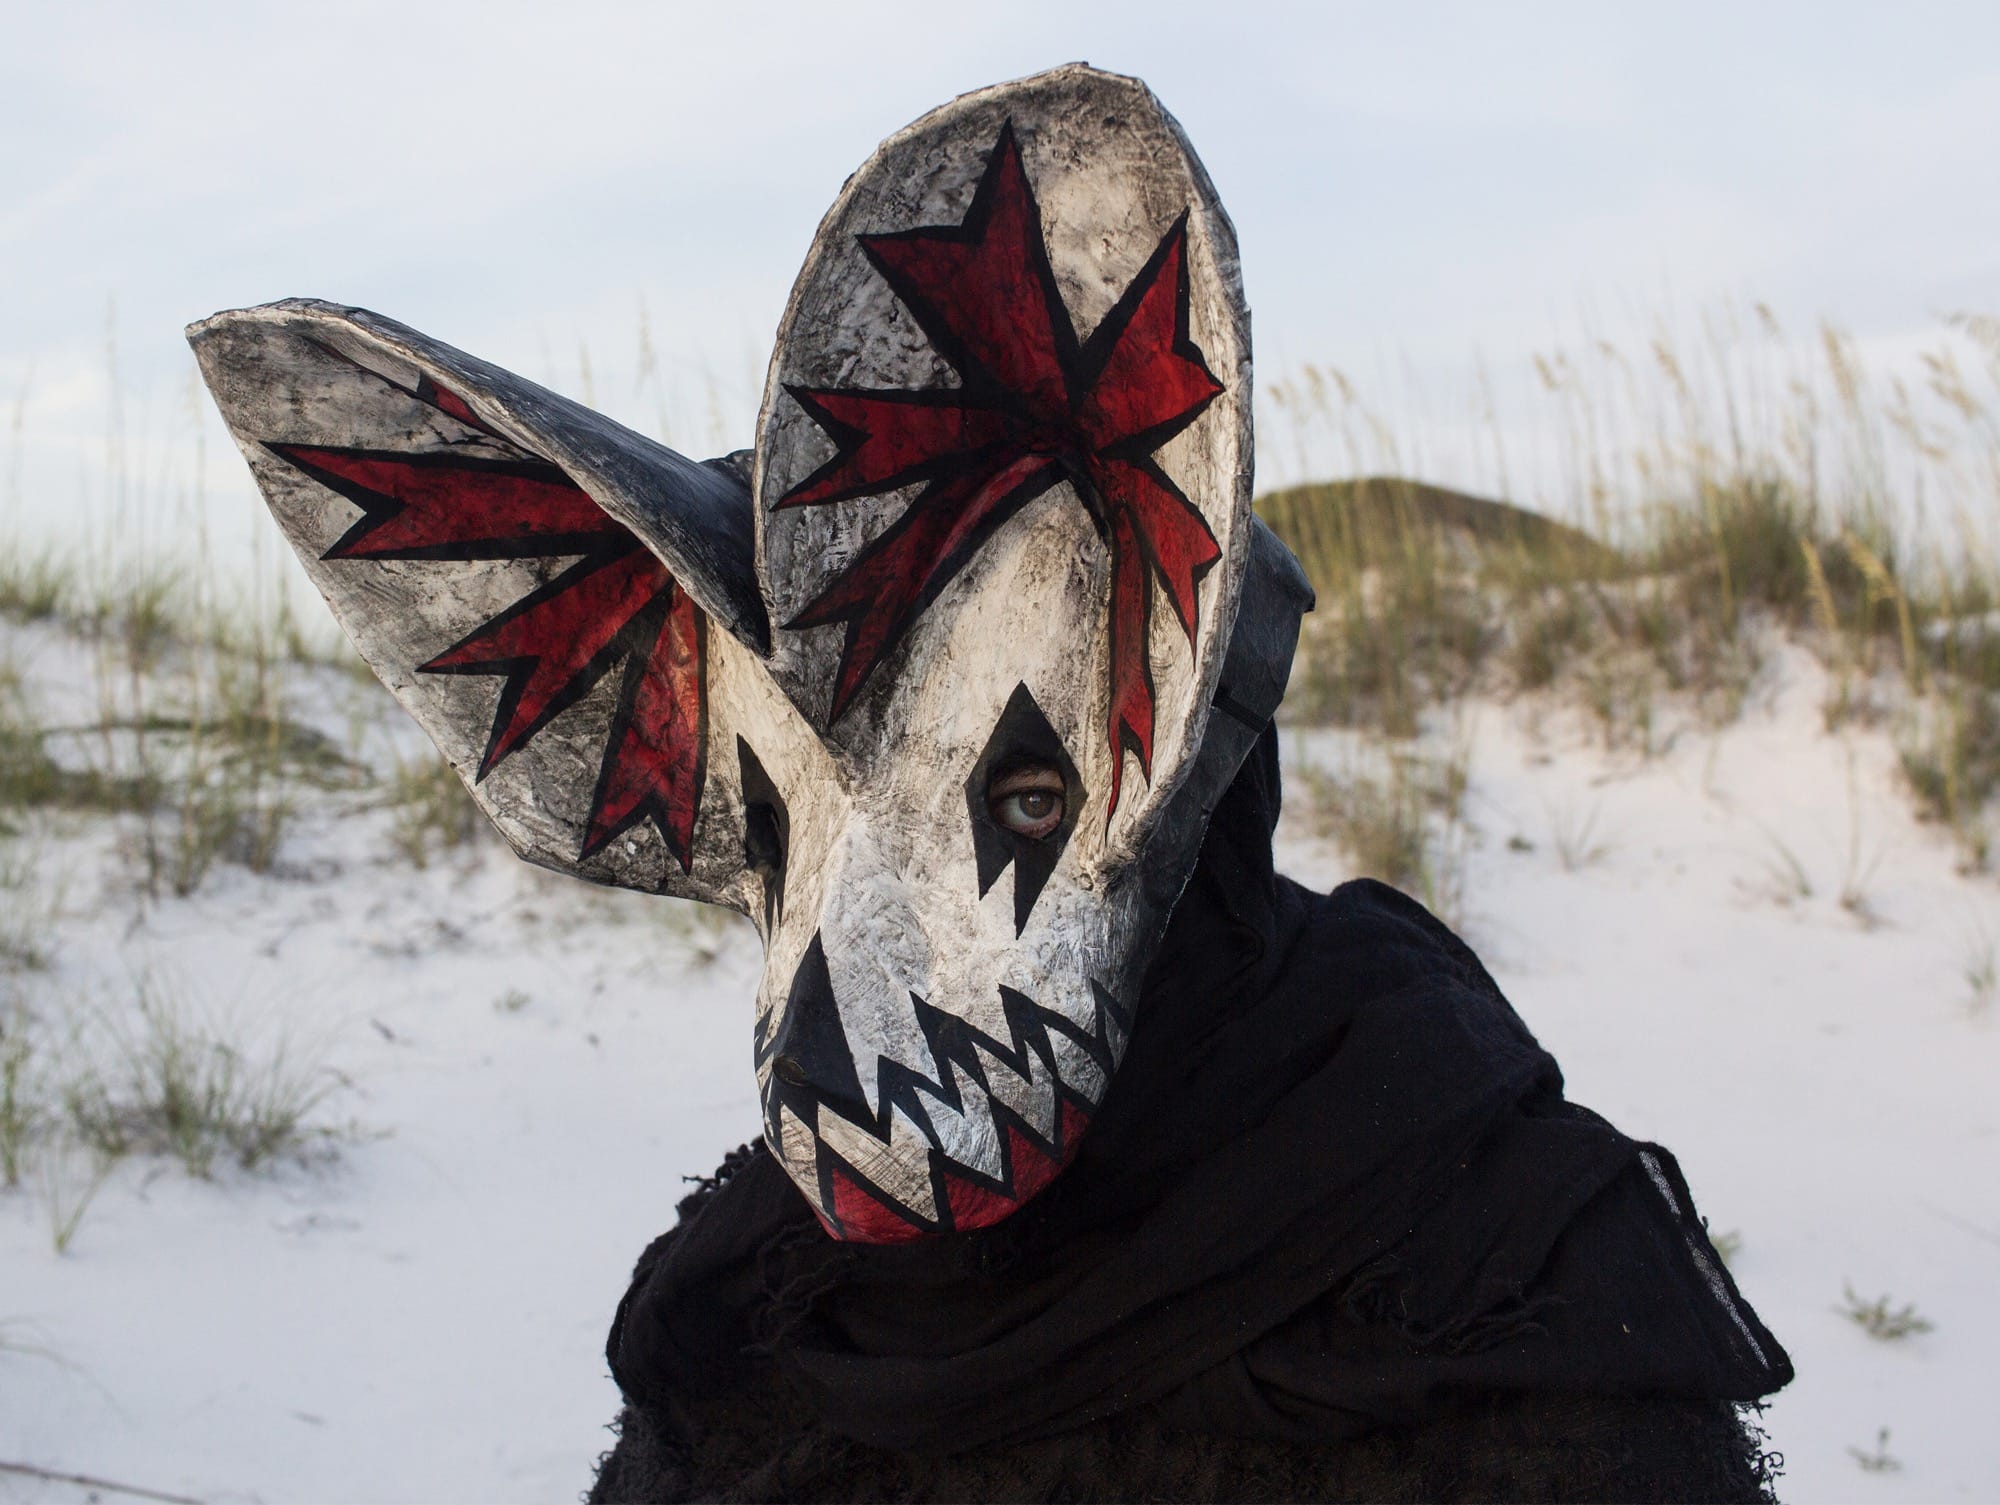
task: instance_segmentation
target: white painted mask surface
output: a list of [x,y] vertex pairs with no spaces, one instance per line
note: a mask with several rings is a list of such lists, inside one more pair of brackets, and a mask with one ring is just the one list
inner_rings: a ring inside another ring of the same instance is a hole
[[1208,813],[1280,696],[1307,590],[1294,562],[1250,513],[1248,329],[1230,224],[1179,130],[1140,83],[1075,66],[963,97],[891,138],[851,180],[820,228],[779,332],[754,454],[699,465],[555,395],[370,313],[299,300],[216,316],[190,329],[207,380],[288,538],[364,657],[430,734],[522,857],[596,881],[696,898],[742,910],[763,932],[767,962],[749,1028],[769,1144],[835,1236],[885,1242],[998,1221],[1048,1182],[1075,1151],[1134,1030],[1144,963],[1194,862]]

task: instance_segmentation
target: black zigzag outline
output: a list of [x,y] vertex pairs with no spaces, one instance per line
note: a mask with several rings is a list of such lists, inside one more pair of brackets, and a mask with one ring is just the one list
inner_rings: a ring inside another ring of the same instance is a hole
[[[589,834],[608,798],[611,777],[636,710],[640,687],[668,630],[675,599],[685,594],[672,574],[667,575],[667,587],[652,598],[631,621],[632,649],[624,669],[618,704],[611,722],[589,810],[579,860],[589,859],[633,827],[650,819],[670,854],[678,861],[684,875],[691,872],[693,852],[692,824],[685,844],[672,832],[664,797],[656,791],[641,798],[624,818],[592,840]],[[694,619],[697,698],[692,806],[697,821],[706,780],[708,751],[707,615],[690,601]]]
[[1073,405],[1078,387],[1074,379],[1082,352],[1071,313],[1061,293],[1049,256],[1040,206],[1009,117],[1003,124],[966,212],[958,224],[913,227],[905,230],[855,236],[863,255],[908,309],[938,354],[952,366],[964,384],[960,394],[978,405],[1022,413],[1026,407],[959,339],[942,311],[921,295],[900,285],[898,274],[874,251],[877,244],[920,240],[968,245],[985,239],[1006,158],[1012,154],[1021,177],[1030,219],[1036,232],[1028,249],[1030,272],[1044,300],[1066,393]]
[[481,781],[507,758],[527,747],[553,719],[585,697],[609,671],[636,647],[635,631],[673,588],[672,579],[629,618],[623,628],[580,669],[523,732],[506,755],[495,754],[541,655],[517,654],[453,664],[439,662],[498,632],[512,621],[570,590],[589,576],[629,556],[639,545],[634,538],[629,547],[584,557],[483,623],[417,668],[416,673],[506,677],[477,776]]
[[[1068,468],[1053,457],[999,500],[983,521],[932,571],[929,579],[885,631],[881,650],[830,721],[849,711],[883,664],[888,663],[914,624],[1001,527],[1030,503],[1070,476]],[[869,605],[864,601],[832,611],[822,609],[818,600],[805,606],[784,624],[788,631],[845,623],[842,651],[834,677],[836,691],[856,650],[858,626]],[[870,542],[849,568],[850,575],[889,547],[935,505],[936,496],[949,479],[933,481],[890,526]]]
[[[1093,980],[1093,1023],[1089,1029],[1009,988],[999,990],[1012,1043],[1004,1043],[968,1022],[910,995],[921,1032],[938,1066],[958,1066],[985,1092],[996,1127],[1015,1127],[1039,1152],[1060,1163],[1066,1146],[1046,1135],[993,1095],[976,1047],[983,1048],[1019,1077],[1030,1078],[1030,1052],[1047,1067],[1056,1099],[1055,1133],[1060,1136],[1064,1102],[1091,1116],[1098,1106],[1065,1079],[1055,1065],[1055,1034],[1083,1048],[1108,1082],[1118,1053],[1111,1031],[1129,1037],[1130,1011]],[[815,1132],[816,1177],[822,1208],[833,1217],[833,1174],[837,1170],[913,1227],[930,1233],[951,1228],[947,1176],[1014,1201],[1017,1196],[1011,1139],[1003,1133],[999,1146],[1002,1174],[995,1178],[946,1156],[922,1100],[926,1093],[960,1113],[964,1105],[954,1072],[940,1069],[941,1082],[883,1054],[877,1062],[876,1110],[872,1121],[833,1109],[809,1088],[792,1087],[773,1098],[767,1127],[777,1132],[776,1110],[780,1099],[810,1128],[818,1121],[799,1111],[802,1099],[843,1119],[887,1146],[894,1112],[899,1106],[931,1143],[929,1171],[937,1219],[928,1219],[859,1170]]]
[[[1184,208],[1087,339],[1079,340],[1071,314],[1055,280],[1039,205],[1009,117],[1003,124],[961,222],[855,237],[864,256],[914,318],[937,354],[958,373],[961,387],[902,390],[851,389],[854,395],[922,404],[948,404],[1025,415],[1025,404],[974,358],[941,311],[903,282],[872,248],[877,243],[916,240],[969,243],[985,237],[1005,158],[1016,157],[1036,234],[1029,238],[1030,272],[1047,303],[1057,358],[1072,409],[1098,379],[1142,300],[1153,290],[1168,256],[1178,250],[1173,353],[1197,367],[1216,388],[1184,413],[1105,448],[1101,454],[1140,466],[1194,517],[1213,544],[1214,536],[1205,519],[1154,459],[1155,451],[1199,419],[1226,389],[1192,336],[1187,232],[1192,210]],[[841,704],[829,710],[829,725],[844,715],[925,610],[999,527],[1029,501],[1063,478],[1071,480],[1101,536],[1109,537],[1102,502],[1079,465],[1052,457],[1053,467],[1032,477],[933,573],[932,583],[890,626],[874,663]],[[964,472],[998,445],[914,466],[882,483],[858,484],[814,501],[813,505],[882,494],[928,476],[931,485],[850,564],[847,574],[862,566],[919,513],[948,478]],[[822,395],[851,395],[845,389],[813,389],[787,384],[787,391],[834,445],[837,453],[773,504],[775,512],[843,465],[868,437],[867,431],[835,419],[816,398]],[[829,613],[817,609],[837,581],[783,625],[794,631],[845,622],[847,628],[834,682],[844,677],[854,649],[860,605]],[[1158,563],[1135,520],[1145,579],[1145,627],[1138,651],[1150,698],[1156,701],[1150,646],[1151,601]],[[1132,729],[1115,729],[1113,755],[1138,754],[1145,780],[1151,782],[1150,755]],[[1192,573],[1197,588],[1216,559]],[[1182,623],[1192,638],[1199,624]]]
[[376,491],[302,457],[302,451],[317,451],[359,460],[395,463],[414,469],[436,469],[561,485],[589,498],[560,468],[540,459],[513,461],[464,456],[452,451],[421,453],[351,447],[264,442],[261,447],[276,458],[357,507],[363,514],[319,556],[325,561],[437,560],[459,562],[545,558],[623,552],[624,543],[638,544],[636,537],[605,515],[614,528],[577,533],[512,535],[359,554],[350,552],[407,509],[408,503],[388,493]]
[[[416,669],[421,673],[505,676],[500,698],[474,783],[482,782],[502,760],[493,756],[538,658],[518,656],[462,665],[440,666],[436,662],[643,546],[637,535],[606,513],[607,529],[580,533],[510,536],[358,555],[348,552],[407,508],[407,502],[356,483],[302,458],[300,451],[313,450],[360,459],[537,481],[589,495],[563,468],[518,446],[471,413],[469,405],[421,371],[413,389],[317,338],[301,336],[306,344],[389,390],[422,403],[521,456],[514,460],[462,455],[453,450],[430,452],[260,442],[266,452],[357,507],[363,514],[320,556],[323,561],[421,560],[463,562],[573,557],[572,564]],[[624,657],[623,676],[580,839],[578,861],[588,860],[635,826],[649,819],[684,874],[691,871],[694,842],[676,840],[658,794],[645,797],[623,820],[592,841],[591,833],[607,795],[611,772],[634,713],[640,685],[663,632],[680,582],[667,570],[663,585],[521,736],[513,751],[524,749],[553,720],[589,693]],[[708,710],[707,613],[694,606],[697,655],[697,747],[693,799],[697,823],[707,775]],[[448,394],[468,412],[454,413],[442,400]]]
[[924,480],[948,478],[974,466],[974,462],[1006,447],[1005,440],[996,440],[976,450],[952,452],[909,466],[878,482],[861,482],[806,502],[794,499],[845,465],[873,435],[870,431],[836,417],[820,399],[827,397],[862,397],[887,405],[952,408],[967,411],[993,411],[1021,420],[1025,411],[1019,404],[967,400],[965,388],[882,389],[878,388],[811,388],[787,382],[784,389],[836,445],[836,454],[788,491],[773,507],[773,511],[831,505],[858,498],[884,494]]
[[[471,411],[470,404],[455,392],[441,386],[427,374],[419,370],[416,387],[412,388],[328,343],[311,335],[300,335],[303,342],[329,357],[346,365],[392,390],[432,408],[458,424],[475,430],[500,446],[524,455],[529,454],[520,445],[495,430]],[[467,410],[464,414],[454,412],[442,399],[448,395]]]

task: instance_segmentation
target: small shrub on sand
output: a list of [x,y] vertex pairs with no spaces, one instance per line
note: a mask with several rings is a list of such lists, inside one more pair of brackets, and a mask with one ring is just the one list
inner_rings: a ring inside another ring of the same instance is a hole
[[19,1186],[32,1144],[43,1128],[45,1111],[36,1056],[26,1017],[17,1000],[9,999],[0,1004],[0,1184],[10,1189]]
[[341,1084],[338,1078],[283,1039],[259,1042],[210,1016],[154,979],[142,980],[129,1009],[96,1013],[70,1044],[68,1064],[60,1074],[63,1116],[80,1144],[112,1163],[133,1154],[163,1155],[179,1162],[190,1175],[207,1178],[223,1160],[250,1171],[284,1158],[304,1158],[330,1144],[340,1131],[318,1121],[316,1114]]
[[1843,1285],[1843,1305],[1834,1309],[1878,1341],[1893,1342],[1933,1331],[1935,1324],[1919,1314],[1912,1303],[1892,1308],[1890,1296],[1884,1295],[1865,1302],[1848,1283]]
[[1996,958],[1995,943],[1989,935],[1981,932],[1970,938],[1963,968],[1963,976],[1968,989],[1967,1010],[1974,1015],[1985,1015],[1992,1007],[1996,994],[2000,992],[2000,958]]
[[1357,875],[1373,877],[1416,896],[1449,924],[1462,918],[1466,849],[1463,806],[1469,775],[1469,743],[1461,736],[1441,756],[1401,747],[1353,751],[1341,767],[1332,770],[1299,760],[1315,828],[1349,855]]
[[1848,1453],[1864,1471],[1872,1473],[1889,1473],[1900,1472],[1903,1466],[1901,1460],[1888,1452],[1891,1430],[1881,1426],[1872,1448],[1865,1449],[1851,1445],[1847,1449]]
[[1601,802],[1585,806],[1568,802],[1549,806],[1548,815],[1550,841],[1565,872],[1579,872],[1603,860],[1611,851],[1611,843],[1600,830]]
[[1913,706],[1900,747],[1900,765],[1922,817],[1946,825],[1959,845],[1963,865],[1971,871],[1985,870],[1990,860],[1991,837],[1985,807],[2000,786],[2000,709],[1990,691],[1963,680],[1950,680]]
[[59,618],[74,599],[77,580],[72,562],[49,547],[31,552],[15,543],[0,552],[0,614],[20,622],[38,622]]
[[4,987],[10,974],[41,970],[49,964],[55,906],[40,871],[36,855],[23,839],[0,829],[0,987]]

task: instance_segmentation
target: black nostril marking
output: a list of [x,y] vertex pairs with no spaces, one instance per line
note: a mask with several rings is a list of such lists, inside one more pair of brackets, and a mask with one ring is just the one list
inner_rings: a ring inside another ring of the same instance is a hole
[[771,1043],[774,1078],[787,1087],[807,1089],[813,1099],[859,1122],[871,1118],[835,999],[821,938],[815,934],[794,976],[781,1021]]

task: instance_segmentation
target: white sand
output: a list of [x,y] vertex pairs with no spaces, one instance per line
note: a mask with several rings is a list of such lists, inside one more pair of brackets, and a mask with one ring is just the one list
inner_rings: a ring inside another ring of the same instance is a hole
[[[757,1130],[748,1006],[759,959],[753,934],[698,928],[686,906],[597,892],[527,870],[490,843],[417,872],[389,846],[383,813],[309,812],[285,852],[293,877],[220,869],[192,899],[142,906],[102,832],[86,826],[42,845],[48,872],[67,874],[53,969],[24,982],[41,1011],[130,999],[137,976],[226,1014],[250,1036],[315,1046],[353,1083],[326,1110],[363,1128],[332,1166],[195,1182],[166,1162],[123,1163],[86,1209],[67,1254],[52,1251],[49,1186],[0,1192],[0,1321],[8,1338],[56,1356],[0,1350],[0,1457],[221,1501],[561,1500],[585,1488],[616,1403],[600,1344],[631,1263],[695,1175]],[[2000,942],[2000,883],[1957,875],[1949,842],[1911,816],[1886,730],[1820,731],[1821,671],[1804,653],[1783,652],[1745,718],[1717,737],[1688,733],[1654,761],[1607,755],[1548,705],[1475,706],[1465,929],[1525,1018],[1563,1062],[1573,1097],[1676,1152],[1713,1227],[1741,1234],[1735,1274],[1801,1372],[1767,1417],[1792,1500],[2000,1499],[2000,1091],[2000,1006],[1976,1012],[1964,973],[1983,935]],[[1843,1286],[1916,1304],[1936,1331],[1888,1344],[1837,1315]],[[1319,885],[1347,876],[1342,857],[1292,819],[1280,845],[1289,872]],[[46,635],[0,628],[50,692],[75,668],[73,651]],[[84,1491],[0,1475],[0,1500],[78,1500]],[[1570,872],[1551,833],[1588,825],[1602,853]],[[1287,760],[1335,758],[1336,737],[1287,735]],[[1808,876],[1810,897],[1780,897],[1781,842]],[[1865,1472],[1847,1449],[1871,1449],[1884,1426],[1897,1470]],[[1850,872],[1866,873],[1864,917],[1839,902]]]

